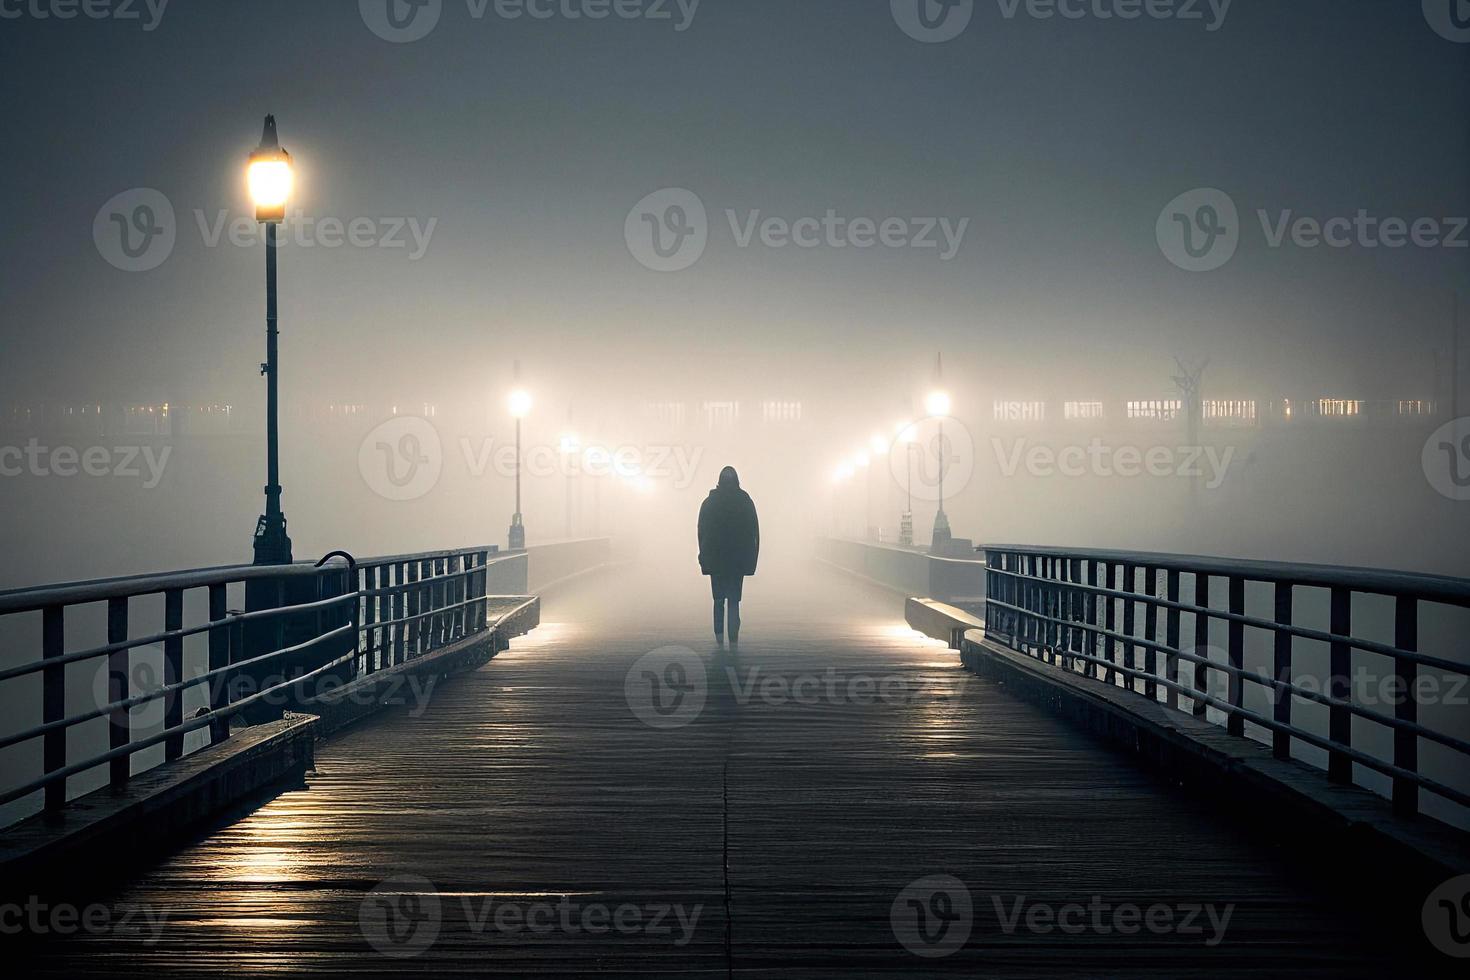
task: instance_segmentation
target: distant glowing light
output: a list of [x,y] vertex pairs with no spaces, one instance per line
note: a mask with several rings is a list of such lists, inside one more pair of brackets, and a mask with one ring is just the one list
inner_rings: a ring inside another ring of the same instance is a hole
[[946,392],[936,391],[929,394],[925,401],[926,410],[930,416],[946,417],[950,414],[952,406],[951,398]]
[[523,389],[517,389],[510,394],[508,401],[510,413],[513,418],[524,419],[530,414],[533,406],[531,394]]
[[864,451],[860,451],[854,458],[853,462],[854,468],[861,469],[867,468],[870,464],[870,457],[868,453]]
[[833,480],[837,483],[845,482],[851,479],[855,474],[854,468],[849,464],[842,464],[835,470]]
[[874,433],[870,440],[870,449],[874,457],[886,455],[889,451],[890,445],[888,440],[880,433]]

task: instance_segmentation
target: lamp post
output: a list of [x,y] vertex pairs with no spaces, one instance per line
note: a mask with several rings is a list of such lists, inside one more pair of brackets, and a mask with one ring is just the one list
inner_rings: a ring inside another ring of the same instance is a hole
[[912,490],[914,475],[914,467],[913,460],[917,436],[916,427],[911,423],[902,423],[898,428],[897,439],[904,446],[906,471],[907,475],[905,485],[907,496],[906,506],[901,518],[899,540],[900,546],[913,546],[913,495]]
[[[561,436],[560,445],[565,476],[566,538],[570,540],[574,535],[576,504],[580,504],[580,494],[574,495],[574,487],[573,460],[579,457],[581,450],[581,442],[576,434],[568,433]],[[580,477],[580,467],[576,475]]]
[[952,407],[949,395],[940,389],[930,393],[926,400],[926,409],[929,415],[935,418],[938,426],[937,449],[939,457],[938,480],[938,507],[934,525],[931,548],[939,552],[948,546],[952,539],[952,535],[948,518],[944,510],[944,470],[947,453],[944,442],[943,427],[944,418],[949,415]]
[[[889,452],[889,442],[881,433],[875,433],[870,438],[869,449],[872,456],[875,460],[883,459]],[[882,510],[886,512],[889,498],[888,489],[889,484],[886,475],[883,477],[884,497],[882,504]],[[880,517],[879,523],[874,527],[872,535],[874,540],[881,543],[882,538]],[[871,493],[871,477],[870,479],[870,495]]]
[[291,156],[279,145],[274,115],[265,116],[262,143],[249,157],[247,182],[256,213],[256,220],[265,226],[266,250],[266,312],[267,360],[260,367],[267,380],[267,479],[265,512],[258,520],[254,538],[254,565],[291,564],[292,554],[286,519],[282,511],[279,471],[277,266],[277,225],[283,221],[293,181]]
[[509,406],[510,412],[515,421],[515,508],[508,534],[508,543],[510,550],[525,550],[525,531],[521,509],[521,475],[522,447],[521,443],[522,421],[530,413],[532,406],[531,394],[523,389],[515,389],[509,397]]
[[864,485],[863,492],[858,498],[863,508],[862,517],[860,523],[860,537],[866,539],[869,535],[869,522],[871,514],[871,458],[866,450],[860,450],[854,457],[853,462],[854,470],[860,477]]

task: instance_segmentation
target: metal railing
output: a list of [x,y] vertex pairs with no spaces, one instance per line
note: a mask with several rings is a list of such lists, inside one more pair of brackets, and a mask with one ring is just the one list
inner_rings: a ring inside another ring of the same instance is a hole
[[[1293,758],[1294,741],[1326,751],[1328,777],[1336,783],[1354,783],[1354,763],[1389,778],[1394,809],[1403,815],[1420,812],[1420,789],[1470,808],[1470,794],[1424,774],[1419,763],[1421,739],[1447,749],[1453,762],[1444,769],[1466,773],[1470,744],[1443,725],[1426,724],[1420,716],[1421,672],[1470,678],[1470,665],[1419,652],[1421,611],[1426,605],[1470,609],[1470,580],[1392,571],[1157,554],[1002,545],[986,547],[986,639],[1055,665],[1143,695],[1202,718],[1211,707],[1223,713],[1228,732],[1244,736],[1247,722],[1267,730],[1275,758]],[[1379,710],[1362,702],[1351,684],[1355,650],[1386,658],[1392,710]],[[1354,596],[1368,596],[1391,607],[1393,642],[1375,641],[1354,630]],[[1325,630],[1294,623],[1299,590],[1323,590],[1328,605]],[[1391,759],[1363,751],[1354,733],[1355,718],[1392,733]],[[1298,641],[1312,641],[1327,648],[1326,681],[1318,684],[1302,664]],[[1247,629],[1270,633],[1270,665],[1262,671],[1246,664]],[[1309,702],[1326,708],[1326,733],[1293,724],[1293,705]],[[1247,614],[1247,586],[1270,588],[1271,618]],[[1211,622],[1224,622],[1228,636],[1222,657],[1211,659]],[[1213,581],[1224,583],[1225,604],[1211,603]],[[1212,692],[1211,681],[1223,678],[1225,697]],[[1263,700],[1265,710],[1252,710],[1247,700]],[[1464,723],[1465,712],[1441,717]]]
[[[359,562],[337,551],[313,565],[237,566],[92,581],[0,593],[0,622],[8,623],[32,613],[41,615],[40,657],[0,669],[0,689],[9,705],[25,704],[30,695],[17,687],[40,675],[41,724],[0,736],[0,750],[40,740],[42,776],[0,790],[0,806],[42,792],[44,810],[56,811],[66,804],[68,779],[106,764],[110,786],[121,787],[130,779],[134,754],[162,743],[165,763],[185,755],[185,735],[207,728],[209,745],[228,739],[231,719],[263,702],[290,706],[307,699],[307,683],[329,678],[343,683],[414,659],[489,629],[488,568],[496,546],[386,557]],[[67,714],[68,667],[106,659],[107,695],[85,710]],[[68,613],[95,604],[106,604],[106,644],[67,651]],[[129,694],[129,657],[133,649],[162,645],[164,683],[141,693]],[[76,726],[107,718],[107,749],[70,758],[67,736]],[[130,636],[130,604],[150,595],[163,597],[163,629]],[[248,611],[229,609],[231,589],[264,582],[276,585],[277,607]],[[163,729],[135,738],[132,710],[163,699]],[[185,640],[198,636],[207,637],[207,662],[198,673],[185,677]],[[208,597],[204,621],[185,626],[185,601],[203,591]],[[203,686],[206,703],[184,718],[184,692]]]

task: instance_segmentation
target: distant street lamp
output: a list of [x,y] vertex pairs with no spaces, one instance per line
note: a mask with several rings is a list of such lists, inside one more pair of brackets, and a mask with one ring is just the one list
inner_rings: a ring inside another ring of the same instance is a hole
[[944,469],[947,452],[945,447],[943,431],[943,421],[950,413],[952,406],[950,396],[942,390],[935,390],[927,396],[925,404],[927,413],[936,419],[938,426],[937,448],[939,457],[938,480],[938,508],[933,531],[932,548],[939,551],[946,547],[953,538],[948,518],[944,510]]
[[[874,461],[880,460],[889,454],[889,442],[882,434],[876,432],[870,437],[869,449]],[[881,511],[886,513],[890,497],[888,477],[886,473],[879,477],[882,482],[884,491]],[[882,520],[880,515],[879,522],[871,528],[873,539],[881,543],[882,538],[881,527]],[[868,509],[871,515],[871,496]],[[871,476],[869,490],[871,495]]]
[[[577,434],[567,433],[560,438],[560,448],[565,477],[566,538],[571,539],[574,535],[576,503],[580,502],[580,494],[574,495],[575,484],[572,461],[581,455],[581,442]],[[580,477],[580,466],[578,466],[576,475]]]
[[913,546],[913,494],[914,464],[913,460],[917,437],[917,429],[913,423],[900,423],[896,437],[898,442],[904,446],[906,473],[905,485],[907,496],[906,508],[901,517],[899,541],[900,545]]
[[283,221],[293,183],[292,158],[279,144],[274,116],[266,115],[261,145],[248,157],[247,182],[258,222],[264,224],[266,235],[266,303],[267,359],[260,370],[267,378],[267,425],[268,479],[265,487],[266,507],[257,524],[254,539],[254,565],[279,565],[292,563],[292,553],[286,520],[282,511],[279,469],[277,247],[277,225]]
[[515,421],[515,509],[508,535],[508,543],[510,550],[525,550],[525,532],[521,510],[521,502],[522,420],[530,414],[533,403],[531,395],[523,389],[516,389],[510,394],[508,402],[510,412]]

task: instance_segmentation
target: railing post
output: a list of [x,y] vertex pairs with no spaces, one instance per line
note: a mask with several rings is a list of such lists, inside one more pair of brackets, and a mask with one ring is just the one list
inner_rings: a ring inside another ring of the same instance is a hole
[[416,586],[420,576],[421,563],[417,561],[407,562],[407,578],[405,595],[407,600],[406,616],[410,618],[406,624],[408,630],[406,650],[406,658],[410,659],[418,655],[422,625],[422,620],[418,618],[422,603],[421,590]]
[[[1104,683],[1114,687],[1116,683],[1114,667],[1116,654],[1114,637],[1106,634],[1103,638],[1104,648],[1104,657],[1108,664],[1104,671]],[[1113,596],[1107,594],[1104,598],[1105,605],[1104,616],[1104,627],[1108,634],[1116,632],[1116,602]],[[1111,563],[1103,562],[1104,588],[1114,591],[1116,579],[1115,574],[1116,568]]]
[[362,673],[369,676],[377,669],[375,663],[375,653],[378,647],[375,625],[377,618],[377,607],[378,597],[374,593],[377,587],[376,582],[380,569],[370,566],[360,569],[363,591],[367,593],[360,602],[364,643],[363,657],[364,663]]
[[[1085,623],[1087,610],[1091,600],[1091,593],[1075,587],[1072,591],[1072,608],[1069,613],[1069,620],[1075,623]],[[1079,627],[1075,627],[1071,631],[1072,641],[1068,648],[1075,654],[1085,653],[1085,646],[1088,633]],[[1073,584],[1079,584],[1084,580],[1081,559],[1072,559],[1070,577]],[[1076,671],[1076,656],[1069,660],[1069,669]]]
[[[128,672],[130,650],[124,649],[108,654],[108,703],[115,704],[129,697]],[[124,642],[128,637],[128,623],[129,601],[126,596],[107,600],[107,639],[109,644]],[[127,746],[130,741],[130,714],[125,706],[109,711],[109,748],[116,749]],[[131,754],[125,754],[111,760],[109,766],[111,787],[119,790],[126,784],[130,775]]]
[[[1203,611],[1209,608],[1209,576],[1201,572],[1195,572],[1194,604],[1197,610],[1194,614],[1194,652],[1197,657],[1208,659],[1209,634],[1209,616]],[[1195,661],[1193,675],[1193,685],[1196,693],[1208,694],[1208,664]],[[1207,703],[1197,696],[1193,700],[1192,713],[1195,717],[1206,718]]]
[[993,626],[996,622],[995,611],[992,601],[996,597],[997,579],[995,572],[999,558],[997,554],[986,552],[986,569],[985,577],[986,585],[984,622],[985,620],[985,635],[987,639],[996,639],[995,635],[992,631]]
[[[1145,567],[1145,586],[1150,601],[1145,604],[1145,637],[1151,645],[1157,642],[1158,607],[1151,601],[1157,598],[1159,569],[1150,567]],[[1152,701],[1157,701],[1158,691],[1157,675],[1158,667],[1158,651],[1152,646],[1148,646],[1145,651],[1145,670],[1147,677],[1145,684],[1145,696]]]
[[[1328,692],[1330,697],[1345,702],[1351,698],[1351,646],[1345,642],[1333,642],[1330,648],[1330,676]],[[1335,636],[1348,637],[1351,631],[1351,615],[1352,593],[1347,587],[1337,586],[1331,592],[1330,632]],[[1329,709],[1329,738],[1334,743],[1350,749],[1352,740],[1351,712],[1345,707],[1333,705]],[[1348,755],[1340,751],[1331,751],[1329,755],[1329,779],[1335,783],[1348,784],[1352,783],[1352,762]]]
[[[1122,569],[1122,579],[1121,590],[1129,595],[1124,601],[1123,618],[1123,633],[1128,639],[1123,648],[1123,665],[1130,669],[1137,669],[1137,648],[1133,642],[1136,626],[1136,603],[1133,598],[1136,592],[1137,567],[1130,564],[1123,564]],[[1131,692],[1136,692],[1136,680],[1131,674],[1122,674],[1124,687]]]
[[395,563],[393,568],[394,592],[392,596],[393,618],[400,621],[394,628],[392,656],[390,662],[393,665],[401,664],[405,658],[409,623],[403,621],[408,614],[407,581],[407,565],[403,563]]
[[[1097,594],[1089,590],[1085,618],[1089,629],[1087,633],[1086,650],[1090,656],[1096,657],[1098,652],[1098,636],[1096,631],[1097,619]],[[1096,588],[1098,581],[1097,561],[1089,559],[1087,563],[1087,582],[1090,587]],[[1100,677],[1100,670],[1094,660],[1088,660],[1084,670],[1084,676],[1095,678]]]
[[[164,666],[163,679],[165,684],[179,683],[183,680],[184,670],[183,654],[184,642],[182,637],[173,636],[164,640]],[[165,592],[164,631],[177,631],[183,628],[183,590],[171,589]],[[182,688],[165,696],[165,729],[182,725],[184,692]],[[169,737],[165,743],[165,761],[171,761],[180,758],[183,754],[184,740],[183,732]]]
[[[1232,710],[1227,721],[1227,730],[1230,735],[1244,736],[1244,719],[1238,712],[1243,706],[1243,679],[1240,672],[1244,669],[1244,625],[1238,621],[1232,619],[1227,625],[1228,641],[1228,663],[1232,669],[1228,678],[1228,700]],[[1236,615],[1243,615],[1245,606],[1245,581],[1237,575],[1228,579],[1229,595],[1229,611]]]
[[[1166,656],[1166,675],[1171,684],[1167,687],[1166,701],[1168,708],[1179,709],[1179,693],[1176,685],[1179,683],[1179,658],[1175,652],[1180,648],[1180,609],[1171,606],[1166,613],[1166,638],[1165,643],[1170,652]],[[1170,569],[1166,575],[1166,598],[1172,603],[1178,603],[1180,598],[1180,572],[1176,569]]]
[[[1288,632],[1278,628],[1274,637],[1274,676],[1278,684],[1290,682],[1292,675],[1293,636]],[[1291,626],[1293,619],[1293,586],[1290,582],[1278,581],[1275,586],[1275,620],[1278,626]],[[1273,720],[1280,726],[1290,725],[1292,714],[1292,698],[1290,692],[1278,687],[1273,690],[1274,699]],[[1289,759],[1291,751],[1291,737],[1288,731],[1275,730],[1272,735],[1273,755],[1279,759]]]
[[[208,631],[208,667],[211,672],[226,668],[232,661],[230,634],[231,630],[228,626],[215,626]],[[227,588],[224,583],[210,585],[208,593],[208,614],[210,622],[219,622],[227,616]],[[212,678],[208,688],[210,710],[214,711],[224,707],[227,702],[228,673]],[[216,719],[210,725],[211,745],[220,742],[228,737],[228,720]]]
[[[42,723],[58,722],[65,717],[65,665],[52,665],[43,669],[42,692]],[[42,619],[43,637],[43,659],[49,660],[64,656],[64,625],[65,611],[63,606],[48,606],[43,610]],[[47,774],[66,768],[67,730],[58,729],[43,735],[43,769]],[[44,809],[49,812],[59,811],[66,802],[67,779],[61,778],[45,785],[44,794]]]
[[[1418,665],[1395,657],[1395,717],[1402,722],[1417,724],[1418,716],[1415,698],[1417,687]],[[1403,652],[1418,653],[1418,602],[1414,597],[1402,595],[1397,597],[1395,605],[1395,647]],[[1408,772],[1418,774],[1418,736],[1413,731],[1394,729],[1394,765]],[[1415,815],[1418,810],[1418,786],[1413,780],[1396,776],[1393,781],[1393,805],[1396,812],[1402,815]]]

